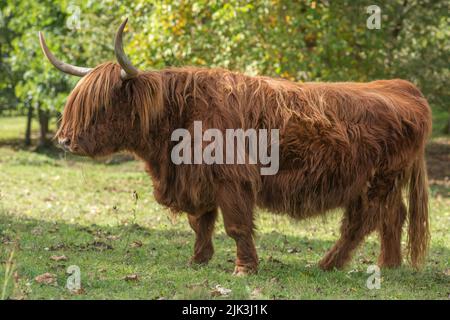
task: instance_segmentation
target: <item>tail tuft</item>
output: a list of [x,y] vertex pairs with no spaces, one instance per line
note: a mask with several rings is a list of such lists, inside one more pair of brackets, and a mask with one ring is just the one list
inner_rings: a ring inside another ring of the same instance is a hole
[[425,259],[429,244],[430,238],[428,212],[428,187],[425,161],[423,152],[414,162],[411,172],[409,190],[409,204],[408,217],[409,221],[408,234],[408,244],[407,248],[411,263],[416,268],[420,268]]

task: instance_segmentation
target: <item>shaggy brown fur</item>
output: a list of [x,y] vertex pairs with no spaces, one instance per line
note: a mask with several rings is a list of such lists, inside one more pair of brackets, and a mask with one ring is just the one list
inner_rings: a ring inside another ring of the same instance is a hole
[[[252,77],[220,69],[182,68],[145,72],[133,79],[122,81],[119,75],[120,67],[112,62],[97,67],[81,81],[69,96],[57,137],[70,139],[70,147],[73,152],[91,156],[105,155],[121,150],[132,151],[145,161],[147,170],[152,177],[157,201],[178,212],[188,212],[189,222],[196,234],[193,262],[205,263],[213,256],[212,234],[219,207],[222,213],[227,234],[237,242],[236,273],[256,272],[258,260],[254,244],[254,212],[256,205],[277,213],[285,213],[296,219],[320,215],[332,209],[341,208],[345,210],[341,228],[341,237],[319,264],[324,269],[341,268],[350,258],[352,252],[370,232],[378,230],[381,241],[380,265],[394,267],[401,265],[401,236],[403,223],[409,218],[408,247],[412,264],[418,267],[424,258],[429,238],[428,224],[427,185],[424,157],[425,143],[431,127],[430,108],[420,92],[412,83],[401,80],[384,80],[367,83],[298,83],[264,77]],[[195,120],[202,121],[203,129],[276,128],[280,130],[280,169],[275,176],[260,176],[259,165],[174,165],[169,158],[174,143],[170,138],[172,131],[181,127],[192,131]],[[409,191],[408,210],[402,199],[402,191],[406,187]]]

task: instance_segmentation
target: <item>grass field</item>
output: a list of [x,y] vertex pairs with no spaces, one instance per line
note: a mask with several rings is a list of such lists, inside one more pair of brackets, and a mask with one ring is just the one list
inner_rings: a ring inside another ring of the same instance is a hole
[[[25,118],[0,118],[0,294],[3,299],[193,299],[200,298],[271,299],[450,299],[450,184],[448,179],[450,162],[450,144],[447,138],[436,137],[431,141],[429,154],[430,172],[432,242],[428,259],[423,271],[415,271],[407,264],[396,270],[381,270],[381,289],[369,290],[366,286],[368,266],[376,263],[379,247],[376,234],[371,235],[357,251],[351,264],[345,270],[324,272],[317,267],[317,262],[338,237],[340,212],[332,213],[323,219],[296,222],[284,217],[258,212],[258,228],[257,247],[260,258],[259,274],[242,278],[232,276],[235,254],[235,243],[225,234],[222,222],[217,225],[214,241],[216,254],[208,266],[192,267],[187,264],[192,252],[194,236],[187,223],[185,216],[173,217],[153,200],[151,179],[143,172],[141,163],[117,156],[107,161],[94,161],[53,151],[38,153],[21,146]],[[71,292],[66,288],[67,270],[73,264],[80,268],[82,290]],[[47,277],[37,277],[48,272]]]

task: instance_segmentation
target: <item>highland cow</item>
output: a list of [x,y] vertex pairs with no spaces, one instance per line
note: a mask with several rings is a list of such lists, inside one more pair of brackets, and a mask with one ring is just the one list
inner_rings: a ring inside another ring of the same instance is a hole
[[[45,54],[53,65],[64,72],[82,77],[68,98],[57,135],[59,142],[71,152],[92,157],[107,155],[126,149],[143,160],[153,181],[155,200],[176,212],[185,212],[196,236],[192,263],[207,263],[213,255],[213,231],[219,207],[222,213],[226,233],[235,240],[237,248],[235,275],[257,272],[258,259],[254,241],[256,207],[299,219],[322,215],[331,210],[340,208],[344,210],[339,239],[318,265],[325,270],[343,267],[356,247],[373,231],[379,231],[381,246],[379,265],[395,268],[402,263],[401,244],[402,227],[408,218],[408,253],[413,266],[418,267],[423,262],[429,241],[427,181],[424,157],[425,144],[431,128],[430,108],[420,91],[410,82],[402,80],[382,80],[365,83],[300,83],[260,76],[250,76],[217,68],[182,67],[142,72],[133,66],[123,51],[122,39],[125,20],[116,33],[115,50],[118,63],[108,62],[91,69],[78,67],[61,62],[52,55],[40,33],[41,45]],[[279,129],[279,171],[274,175],[260,175],[261,164],[174,164],[170,157],[174,143],[170,138],[173,131],[182,127],[192,133],[194,121],[201,121],[204,129],[215,128],[224,132],[228,129]],[[408,207],[404,202],[401,190],[408,190]]]

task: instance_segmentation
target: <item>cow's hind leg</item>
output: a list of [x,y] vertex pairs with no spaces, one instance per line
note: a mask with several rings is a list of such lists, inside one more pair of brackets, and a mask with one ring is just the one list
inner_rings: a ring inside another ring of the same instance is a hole
[[341,268],[351,259],[351,254],[368,234],[372,232],[376,228],[377,212],[368,205],[366,209],[360,197],[359,199],[347,206],[341,226],[341,236],[340,238],[320,262],[319,265],[323,270],[330,270],[334,268]]
[[254,198],[250,191],[245,189],[233,190],[223,188],[220,193],[219,197],[219,203],[223,216],[225,230],[228,235],[236,241],[236,258],[234,274],[239,276],[257,272],[258,259],[254,242],[254,222],[253,220]]
[[383,217],[380,221],[379,230],[381,241],[381,250],[378,262],[380,266],[385,267],[392,268],[400,266],[402,261],[401,248],[401,240],[402,228],[406,218],[407,211],[402,199],[400,191],[394,198],[394,202],[392,204],[388,204],[387,209],[384,213]]
[[217,217],[217,209],[216,209],[198,216],[194,215],[188,215],[189,223],[196,235],[196,238],[194,248],[194,254],[191,259],[191,263],[203,264],[208,262],[212,258],[214,251],[212,240],[213,231],[215,222]]

